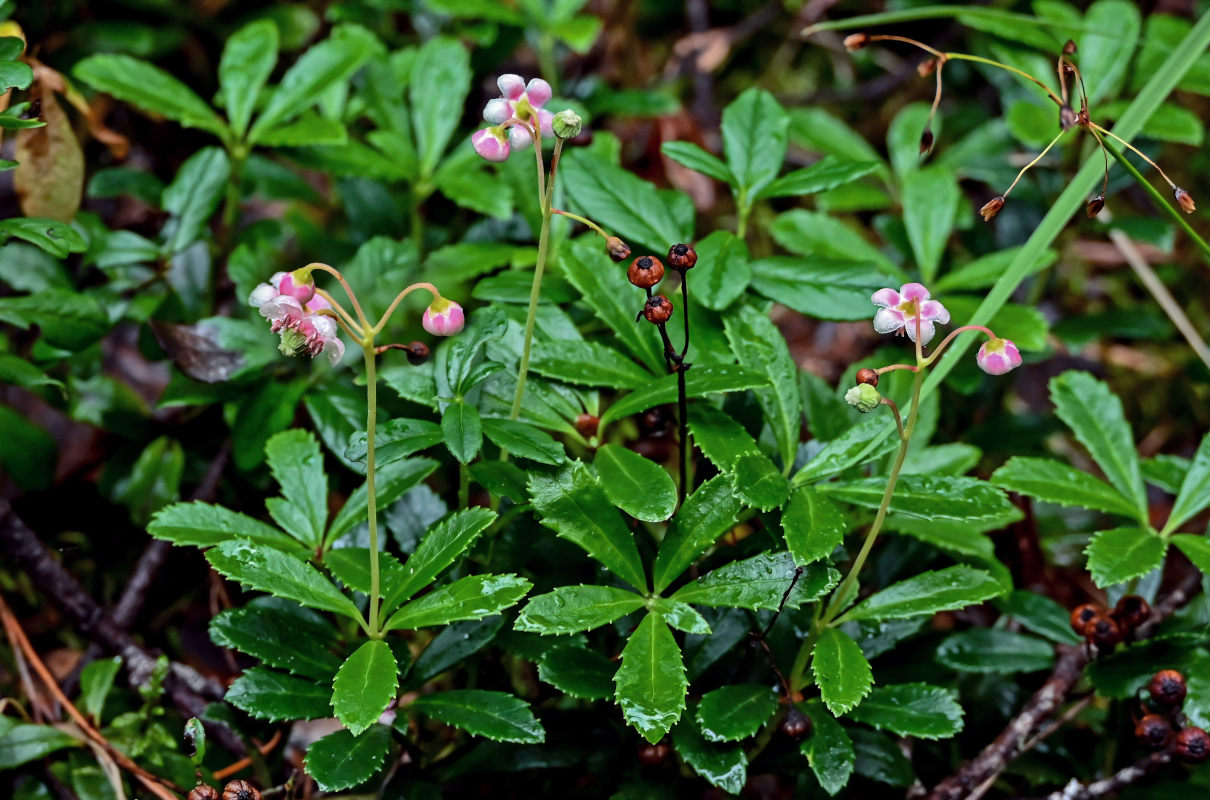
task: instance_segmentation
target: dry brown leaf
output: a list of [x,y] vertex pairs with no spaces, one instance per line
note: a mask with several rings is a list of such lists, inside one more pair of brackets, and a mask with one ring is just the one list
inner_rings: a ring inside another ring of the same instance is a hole
[[31,102],[40,108],[45,127],[20,130],[16,138],[16,160],[20,163],[14,173],[14,182],[23,214],[32,217],[43,217],[70,223],[80,206],[84,184],[84,161],[82,149],[72,129],[71,122],[46,83],[39,79],[31,87]]

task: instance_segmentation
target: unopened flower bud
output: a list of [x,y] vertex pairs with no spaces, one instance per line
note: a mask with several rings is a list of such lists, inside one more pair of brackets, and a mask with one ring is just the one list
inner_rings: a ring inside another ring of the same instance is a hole
[[1178,670],[1166,669],[1156,673],[1149,683],[1148,690],[1153,701],[1162,706],[1170,708],[1177,707],[1183,703],[1187,693],[1187,686],[1185,678]]
[[306,305],[315,296],[316,286],[310,268],[303,268],[283,275],[278,286],[280,294],[291,296],[298,300],[300,304]]
[[1092,218],[1098,215],[1103,208],[1105,203],[1104,195],[1098,195],[1090,200],[1087,204],[1086,210],[1088,218]]
[[464,311],[459,304],[438,296],[425,311],[422,317],[422,325],[426,331],[437,336],[448,336],[453,335],[461,331],[465,323]]
[[875,369],[869,368],[861,368],[856,374],[856,382],[859,384],[866,384],[877,387],[879,380],[879,374]]
[[881,403],[882,397],[876,388],[870,384],[858,384],[847,391],[844,397],[845,402],[852,406],[862,413],[868,413],[876,409]]
[[1068,39],[1065,43],[1062,50],[1063,54],[1068,55],[1074,55],[1077,51],[1077,47],[1076,43],[1072,39]]
[[1148,714],[1139,719],[1135,726],[1135,739],[1144,748],[1155,751],[1163,749],[1171,742],[1173,733],[1172,728],[1168,721],[1161,716],[1154,714]]
[[1074,632],[1083,637],[1087,626],[1092,620],[1105,613],[1105,609],[1097,604],[1091,603],[1086,603],[1073,610],[1070,617],[1070,623]]
[[1198,727],[1186,727],[1178,733],[1176,739],[1175,752],[1178,758],[1185,763],[1196,764],[1204,762],[1210,754],[1210,739],[1207,735],[1206,731]]
[[930,128],[926,128],[921,135],[919,147],[919,151],[920,155],[924,155],[930,152],[934,143],[934,136]]
[[1196,208],[1195,202],[1190,193],[1178,186],[1174,191],[1176,201],[1185,213],[1192,213]]
[[1137,595],[1125,595],[1118,600],[1112,613],[1115,620],[1126,629],[1133,630],[1148,619],[1150,615],[1150,608],[1145,599]]
[[1022,359],[1018,349],[1011,340],[1002,338],[994,338],[983,343],[975,356],[979,367],[985,372],[992,375],[1002,375],[1021,365]]
[[980,210],[980,214],[985,222],[990,222],[1004,206],[1006,199],[1002,196],[996,196],[986,203]]
[[855,51],[864,48],[869,42],[869,35],[865,33],[857,33],[846,36],[843,42],[846,49],[850,51]]
[[643,309],[642,314],[648,321],[654,324],[663,324],[672,316],[674,308],[672,303],[665,297],[660,295],[656,295],[648,299]]
[[664,278],[664,267],[658,259],[652,256],[642,256],[635,259],[628,270],[627,277],[630,283],[639,288],[649,288],[658,284]]
[[686,270],[694,267],[697,262],[697,254],[693,247],[687,244],[682,243],[678,243],[669,248],[668,259],[670,264],[674,269],[681,270]]
[[631,249],[623,240],[616,236],[612,236],[607,239],[606,244],[606,249],[611,259],[615,262],[620,262],[625,260],[631,256]]
[[573,139],[581,133],[583,125],[581,117],[571,109],[565,109],[553,115],[552,128],[556,136],[561,139]]

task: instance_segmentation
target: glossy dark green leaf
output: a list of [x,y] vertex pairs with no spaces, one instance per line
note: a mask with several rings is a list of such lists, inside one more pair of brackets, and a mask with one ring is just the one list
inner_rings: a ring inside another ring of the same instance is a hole
[[1164,527],[1164,531],[1173,531],[1210,505],[1210,434],[1203,438],[1193,458],[1182,482],[1168,519]]
[[735,184],[735,179],[726,165],[717,157],[691,142],[677,141],[669,141],[661,144],[661,153],[665,156],[688,168],[726,184]]
[[504,692],[465,689],[447,691],[421,696],[412,703],[409,708],[476,735],[494,740],[537,745],[545,740],[545,732],[527,704],[523,700]]
[[286,720],[307,720],[331,717],[331,688],[327,682],[318,682],[257,666],[247,670],[228,688],[225,699],[230,704],[256,718],[274,722]]
[[138,524],[145,525],[152,513],[179,499],[180,482],[184,467],[184,452],[179,442],[163,436],[154,440],[144,449],[128,474],[123,476],[116,481],[113,488],[114,499],[129,508],[133,520]]
[[641,608],[645,603],[644,598],[630,591],[607,586],[576,585],[559,587],[551,592],[531,598],[519,615],[515,624],[517,630],[549,635],[554,634],[569,634],[601,627]]
[[668,519],[676,508],[677,490],[672,478],[663,467],[631,450],[616,444],[606,444],[598,448],[594,462],[601,485],[606,495],[613,504],[638,519],[650,522],[659,522]]
[[755,735],[770,720],[777,708],[778,702],[777,694],[767,686],[755,684],[738,684],[715,689],[703,695],[695,714],[702,736],[707,740],[716,742],[739,741]]
[[225,152],[219,147],[208,147],[197,151],[181,166],[173,180],[165,189],[163,195],[163,207],[171,216],[164,232],[164,251],[175,255],[200,239],[225,192],[230,178],[230,162]]
[[532,588],[529,581],[511,574],[467,576],[406,604],[387,620],[383,630],[413,629],[442,625],[461,620],[481,619],[516,604]]
[[[652,252],[663,252],[672,243],[692,240],[692,226],[686,226],[678,219],[655,187],[597,155],[576,147],[565,154],[562,161],[563,173],[560,177],[577,210],[628,242],[632,248],[644,248]],[[641,294],[635,304],[636,312],[641,306]]]
[[[1021,247],[1014,247],[996,251],[949,270],[937,280],[933,288],[939,294],[956,290],[984,289],[993,285],[1016,256]],[[1037,272],[1050,266],[1058,259],[1058,254],[1052,250],[1046,250],[1036,260],[1030,273]]]
[[482,420],[483,432],[492,442],[516,456],[529,459],[543,464],[556,465],[563,463],[566,459],[563,446],[548,434],[524,422],[497,418],[487,418]]
[[834,475],[877,458],[898,446],[897,438],[893,434],[896,429],[893,421],[881,415],[871,415],[826,444],[793,477],[794,485],[801,485]]
[[688,273],[691,302],[699,302],[709,309],[721,311],[742,295],[747,288],[751,278],[748,247],[742,239],[727,231],[715,231],[695,244],[698,260],[692,271]]
[[[687,397],[697,398],[712,394],[726,393],[759,388],[767,385],[768,377],[755,370],[731,364],[701,364],[687,371],[685,379]],[[669,375],[652,381],[646,386],[632,392],[610,406],[599,419],[602,426],[658,405],[676,402],[678,392],[676,375]]]
[[660,593],[667,587],[724,533],[736,524],[741,505],[726,477],[719,475],[699,486],[687,499],[675,516],[662,541],[653,568],[654,589]]
[[832,714],[839,716],[847,713],[860,703],[872,688],[873,680],[870,666],[857,643],[838,628],[827,628],[820,634],[812,654],[812,671],[822,699]]
[[[93,297],[64,290],[50,289],[30,295],[0,298],[0,320],[24,329],[36,324],[41,329],[42,339],[52,346],[75,351],[92,345],[107,333],[111,326],[103,310]],[[0,241],[5,237],[5,223],[14,220],[0,220]]]
[[445,151],[463,112],[472,77],[469,55],[461,43],[452,38],[433,37],[418,50],[412,70],[423,79],[410,81],[409,96],[421,175],[431,174]]
[[[890,511],[931,519],[948,519],[978,522],[982,520],[1007,521],[1017,518],[1018,512],[1003,493],[988,483],[969,477],[905,475],[898,480],[890,505]],[[886,488],[886,478],[878,477],[821,484],[816,488],[831,498],[867,508],[878,508]]]
[[[377,470],[376,481],[376,501],[380,513],[431,474],[437,468],[437,462],[427,458],[410,458],[392,463]],[[329,527],[325,543],[332,543],[368,518],[368,493],[366,484],[362,484],[349,497],[345,504],[337,513]]]
[[677,722],[685,708],[685,699],[688,685],[681,653],[671,631],[658,614],[649,613],[628,639],[621,655],[621,665],[615,676],[615,698],[627,722],[652,744],[659,742]]
[[1207,643],[1205,635],[1191,634],[1169,634],[1156,636],[1145,641],[1132,644],[1118,651],[1097,659],[1090,664],[1087,670],[1088,677],[1100,695],[1117,699],[1132,698],[1160,669],[1173,669],[1184,671],[1200,657],[1199,649]]
[[390,728],[382,725],[374,725],[361,736],[355,737],[347,730],[336,731],[314,742],[309,748],[304,762],[307,774],[316,780],[323,792],[335,792],[350,788],[366,781],[382,768],[391,742]]
[[310,432],[299,429],[293,429],[273,435],[266,445],[266,460],[275,479],[281,488],[282,498],[276,503],[268,504],[275,521],[309,547],[318,547],[323,540],[328,514],[327,505],[328,483],[318,442]]
[[784,504],[790,496],[790,485],[788,480],[770,459],[762,453],[747,453],[739,456],[732,466],[732,471],[729,477],[735,494],[746,506],[767,512]]
[[[443,435],[439,425],[426,420],[410,419],[393,419],[380,426],[376,433],[375,451],[376,465],[381,468],[441,442]],[[367,436],[364,431],[355,433],[350,437],[348,447],[345,453],[346,458],[363,464],[363,473],[367,450]]]
[[[267,665],[322,682],[330,680],[340,665],[340,660],[328,649],[335,643],[336,631],[324,621],[297,607],[275,601],[270,603],[261,602],[220,612],[210,623],[209,632],[212,639],[219,646],[233,649],[259,659]],[[297,647],[299,641],[307,641],[307,647]]]
[[673,595],[674,599],[703,606],[777,610],[789,590],[785,606],[792,609],[823,595],[839,582],[839,573],[834,569],[818,562],[805,567],[797,582],[794,582],[796,567],[788,552],[762,554],[725,565],[685,585]]
[[1053,645],[1031,636],[1006,630],[977,628],[952,634],[937,648],[936,657],[940,663],[962,672],[991,673],[1005,673],[1032,672],[1051,668],[1054,660]]
[[1210,574],[1210,539],[1204,536],[1197,536],[1185,534],[1178,534],[1171,537],[1172,543],[1176,545],[1194,565],[1204,573]]
[[764,187],[771,183],[780,170],[786,154],[789,117],[773,95],[763,89],[749,88],[724,109],[721,128],[727,165],[735,180],[740,206],[750,205]]
[[848,715],[853,719],[881,730],[887,730],[903,736],[913,736],[925,739],[937,739],[952,736],[962,729],[963,712],[952,691],[920,683],[911,683],[876,688]]
[[877,161],[853,161],[841,159],[834,156],[827,156],[807,167],[801,168],[776,179],[759,193],[759,197],[764,198],[807,195],[827,191],[860,178],[878,169],[880,165]]
[[794,491],[782,514],[781,522],[787,546],[796,564],[805,565],[828,557],[842,541],[847,528],[847,522],[837,506],[813,486],[804,486]]
[[855,754],[852,742],[845,730],[821,703],[809,703],[804,709],[812,723],[812,734],[799,746],[821,786],[829,795],[835,795],[846,786],[854,770]]
[[10,727],[3,733],[4,747],[0,749],[0,769],[11,769],[68,747],[80,746],[84,743],[50,725],[18,723]]
[[435,636],[415,661],[405,678],[405,688],[417,688],[480,650],[492,641],[504,625],[504,617],[499,614],[481,619],[459,622],[448,626]]
[[450,404],[443,413],[441,423],[444,440],[451,454],[463,464],[468,463],[475,458],[482,446],[483,432],[481,419],[477,409],[465,402],[459,401]]
[[[57,220],[34,217],[14,217],[0,220],[0,244],[11,238],[17,238],[35,245],[55,258],[65,258],[70,253],[84,251],[87,246],[80,234],[72,226]],[[64,292],[61,296],[75,296],[68,292]]]
[[[877,262],[869,259],[860,261],[840,260],[833,256],[813,256],[809,257],[795,256],[775,256],[753,260],[750,264],[752,275],[751,286],[757,293],[808,316],[830,320],[862,320],[870,316],[870,294],[886,283],[886,279],[876,268]],[[813,225],[813,220],[802,224]]]
[[767,386],[756,389],[757,398],[777,442],[783,466],[793,464],[799,440],[802,418],[801,396],[798,386],[798,368],[790,353],[784,337],[777,327],[767,315],[753,308],[747,308],[737,315],[729,316],[724,321],[727,338],[740,364],[755,370],[764,376]]
[[895,584],[865,599],[845,614],[842,619],[859,620],[863,619],[878,620],[907,618],[915,616],[929,615],[942,611],[954,610],[990,599],[1003,593],[1003,587],[987,572],[965,566],[954,566],[939,570],[925,572]]
[[1135,508],[1117,490],[1100,480],[1084,472],[1057,461],[1048,459],[1014,456],[991,476],[991,482],[1004,489],[1029,495],[1043,501],[1069,506],[1082,507],[1130,517],[1135,517]]
[[650,381],[652,376],[633,361],[612,348],[595,342],[566,340],[562,341],[541,341],[534,349],[530,367],[535,373],[572,384],[619,389],[635,389]]
[[677,753],[694,772],[714,786],[731,794],[739,794],[747,781],[747,756],[740,745],[720,745],[707,740],[698,728],[697,722],[692,714],[686,714],[676,726],[672,734],[672,741]]
[[497,518],[496,513],[487,508],[472,508],[458,511],[444,518],[426,532],[420,544],[403,565],[402,579],[397,585],[384,584],[383,597],[383,609],[389,611],[399,602],[410,597],[434,580],[461,555],[465,553],[478,538]]
[[111,54],[92,55],[77,63],[73,70],[74,76],[98,91],[107,93],[122,101],[130,103],[146,111],[172,119],[187,127],[199,128],[221,136],[227,126],[210,107],[187,86],[165,71],[151,64],[125,55]]
[[93,720],[100,721],[105,702],[121,666],[121,657],[115,657],[108,659],[99,659],[88,664],[80,673],[80,693],[84,709]]
[[1070,624],[1070,612],[1061,605],[1048,597],[1033,592],[1022,590],[1016,590],[997,603],[1003,612],[1019,622],[1026,628],[1053,641],[1065,644],[1078,644],[1083,639],[1073,631]]
[[853,741],[856,756],[855,771],[868,780],[874,780],[900,788],[906,788],[915,781],[915,773],[911,763],[900,749],[897,742],[889,736],[861,728],[851,728],[849,733]]
[[729,471],[740,456],[746,454],[755,454],[760,452],[755,439],[737,422],[731,416],[708,404],[696,404],[689,420],[689,427],[694,443],[712,463],[722,471]]
[[693,607],[686,603],[675,599],[660,597],[655,597],[650,600],[648,607],[654,612],[658,613],[670,627],[694,635],[711,635],[710,625]]
[[1133,52],[1138,39],[1141,26],[1140,11],[1137,5],[1126,0],[1099,0],[1088,7],[1084,20],[1085,24],[1096,32],[1087,33],[1080,38],[1079,63],[1091,103],[1112,98],[1125,81],[1130,70],[1131,59],[1123,56]]
[[353,603],[311,565],[270,547],[245,540],[226,541],[207,551],[206,557],[218,572],[248,588],[293,600],[309,607],[333,612],[357,620],[361,619],[361,614]]
[[1160,567],[1167,549],[1167,541],[1147,530],[1140,528],[1125,527],[1096,532],[1085,551],[1088,557],[1088,568],[1097,586],[1102,588],[1138,577]]
[[909,172],[903,179],[902,196],[904,223],[916,263],[925,281],[930,283],[936,275],[947,242],[954,229],[961,196],[955,175],[945,167],[929,166]]
[[611,697],[614,692],[612,679],[617,668],[615,664],[602,654],[584,647],[571,645],[556,647],[544,654],[538,664],[538,673],[541,680],[554,686],[567,695],[583,699],[601,700]]
[[279,44],[278,28],[270,19],[261,19],[249,23],[227,38],[218,69],[219,81],[229,123],[236,137],[242,137],[246,130],[259,95],[270,75],[277,60]]
[[334,679],[331,703],[336,716],[350,731],[354,736],[359,736],[374,724],[394,699],[398,682],[398,666],[390,647],[383,639],[365,641],[340,667]]
[[174,504],[156,512],[148,526],[148,532],[156,538],[167,540],[175,544],[208,547],[235,539],[245,539],[289,552],[298,552],[306,550],[299,542],[278,529],[227,508],[198,501]]

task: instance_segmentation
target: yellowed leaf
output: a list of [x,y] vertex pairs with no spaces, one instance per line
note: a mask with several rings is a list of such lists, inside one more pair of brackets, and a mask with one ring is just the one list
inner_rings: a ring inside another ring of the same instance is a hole
[[31,88],[31,99],[35,106],[40,106],[44,127],[21,130],[16,139],[16,159],[19,163],[14,174],[14,183],[22,211],[27,216],[48,218],[68,222],[72,220],[80,206],[84,183],[84,160],[82,150],[68,118],[51,90],[40,79]]

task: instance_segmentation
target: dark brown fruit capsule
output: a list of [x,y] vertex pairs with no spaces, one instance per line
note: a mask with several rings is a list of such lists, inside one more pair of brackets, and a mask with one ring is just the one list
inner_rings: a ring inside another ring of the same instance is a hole
[[869,35],[865,33],[856,33],[846,36],[843,42],[846,49],[850,51],[855,51],[863,48],[869,43]]
[[1072,628],[1078,635],[1083,636],[1086,628],[1089,622],[1096,617],[1103,614],[1104,610],[1101,606],[1092,603],[1088,603],[1077,607],[1071,612],[1070,623]]
[[1078,120],[1077,114],[1070,105],[1064,104],[1060,109],[1060,121],[1061,129],[1065,131],[1076,125]]
[[673,305],[667,298],[660,295],[657,295],[650,298],[645,305],[642,314],[648,321],[654,324],[662,324],[667,322],[673,314]]
[[405,347],[408,362],[413,365],[418,365],[423,363],[429,359],[431,352],[429,348],[425,343],[418,341],[413,341]]
[[1149,714],[1142,717],[1135,725],[1135,737],[1140,746],[1150,750],[1157,751],[1167,747],[1172,739],[1173,733],[1170,723],[1163,717],[1156,714]]
[[683,243],[679,243],[674,245],[669,249],[668,258],[669,263],[674,269],[681,270],[685,270],[693,268],[697,262],[697,255],[695,250],[689,245]]
[[645,289],[655,286],[664,278],[664,268],[661,262],[653,256],[643,256],[635,259],[629,268],[627,274],[628,279],[634,286]]
[[1090,200],[1087,205],[1086,209],[1088,218],[1092,218],[1098,215],[1105,205],[1105,200],[1103,195],[1098,195]]
[[187,800],[220,800],[219,792],[215,789],[207,785],[198,785],[191,790],[187,796]]
[[1182,188],[1176,187],[1174,190],[1174,196],[1183,211],[1188,214],[1196,210],[1195,202],[1190,193]]
[[652,744],[646,744],[639,749],[638,756],[640,761],[644,764],[651,766],[657,766],[664,763],[667,759],[670,753],[670,748],[664,744],[650,745]]
[[586,438],[591,438],[597,434],[599,426],[599,417],[586,413],[579,414],[574,423],[576,429],[579,434]]
[[1186,763],[1195,764],[1204,762],[1210,754],[1210,738],[1203,729],[1196,727],[1186,727],[1177,734],[1176,740],[1175,751],[1178,758]]
[[1183,702],[1187,693],[1187,685],[1184,676],[1176,670],[1167,669],[1159,671],[1155,674],[1148,685],[1148,689],[1153,701],[1159,705],[1169,708],[1179,707]]
[[261,800],[261,792],[245,780],[236,780],[230,782],[226,785],[222,796],[222,800]]
[[782,733],[791,738],[797,740],[803,739],[810,735],[812,731],[812,724],[810,719],[800,711],[792,708],[786,715],[780,724],[780,729]]
[[618,237],[614,236],[608,238],[606,242],[606,249],[611,259],[616,262],[622,262],[631,256],[631,248],[622,240]]
[[1111,649],[1122,641],[1121,627],[1110,617],[1099,615],[1090,620],[1084,631],[1085,638],[1100,648]]
[[980,210],[980,214],[985,222],[990,222],[999,212],[1004,207],[1005,199],[1003,196],[996,196],[986,203]]
[[1137,595],[1124,595],[1117,603],[1112,613],[1113,618],[1125,629],[1132,630],[1136,628],[1148,619],[1150,615],[1150,608],[1145,599]]
[[856,382],[859,384],[866,384],[877,387],[879,376],[877,371],[871,368],[861,368],[856,375]]
[[1073,40],[1069,39],[1065,42],[1062,53],[1066,55],[1071,55],[1077,53],[1077,45]]
[[924,155],[930,152],[934,143],[934,135],[930,129],[926,128],[922,133],[919,146],[919,151],[920,155]]
[[920,77],[927,77],[935,71],[938,65],[938,59],[934,58],[930,58],[920,62],[917,66],[917,72]]

